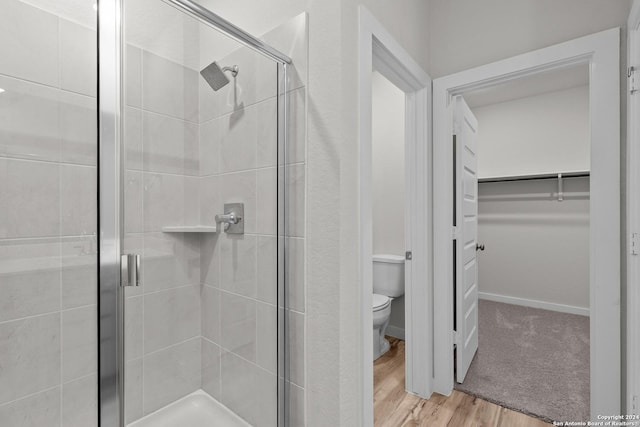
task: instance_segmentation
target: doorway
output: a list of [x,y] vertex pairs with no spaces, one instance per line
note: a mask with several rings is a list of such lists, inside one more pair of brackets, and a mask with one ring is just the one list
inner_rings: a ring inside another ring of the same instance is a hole
[[454,275],[451,230],[453,214],[453,150],[450,144],[454,99],[475,89],[485,88],[523,77],[584,64],[589,67],[590,123],[591,146],[590,151],[589,293],[590,309],[590,373],[591,417],[606,413],[618,413],[620,408],[620,320],[619,297],[620,293],[619,202],[619,29],[613,29],[434,80],[434,199],[442,202],[434,207],[434,391],[448,395],[453,388],[454,366],[450,353],[454,343],[452,290]]
[[431,173],[430,160],[430,139],[428,125],[431,79],[366,8],[359,6],[359,73],[360,203],[360,249],[361,307],[363,402],[363,425],[373,425],[373,235],[372,110],[372,71],[375,70],[404,93],[405,101],[404,133],[406,190],[405,209],[405,251],[410,252],[411,262],[405,262],[405,324],[406,354],[405,387],[408,392],[424,397],[429,397],[431,393],[432,369],[432,355],[428,332],[431,328],[431,309],[425,306],[424,301],[430,301],[431,278],[428,274],[431,270],[430,231],[430,194],[429,177]]
[[457,222],[454,327],[457,339],[454,350],[456,389],[549,421],[569,420],[582,421],[589,419],[589,178],[590,156],[589,113],[589,71],[586,63],[465,93],[456,98],[454,152],[457,158],[455,170],[458,176],[455,202]]

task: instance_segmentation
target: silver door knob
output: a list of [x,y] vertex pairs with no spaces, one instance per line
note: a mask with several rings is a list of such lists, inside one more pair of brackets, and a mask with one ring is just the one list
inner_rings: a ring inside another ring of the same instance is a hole
[[484,244],[478,244],[477,242],[476,247],[476,251],[484,251],[485,249],[485,248]]

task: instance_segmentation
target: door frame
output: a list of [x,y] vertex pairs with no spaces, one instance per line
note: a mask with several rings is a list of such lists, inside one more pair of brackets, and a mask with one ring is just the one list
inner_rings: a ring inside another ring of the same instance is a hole
[[431,238],[430,178],[431,174],[430,131],[429,123],[431,92],[431,79],[365,6],[359,7],[359,63],[358,67],[359,87],[359,185],[360,246],[361,314],[363,373],[363,426],[373,425],[373,392],[372,269],[372,71],[378,71],[406,94],[405,113],[405,158],[410,160],[406,165],[406,217],[408,221],[404,231],[408,249],[413,251],[413,259],[405,279],[406,390],[427,399],[431,394],[432,364],[432,352],[430,336],[432,321],[430,305],[431,283],[431,249],[428,243]]
[[[626,309],[627,321],[627,351],[626,358],[627,364],[626,413],[640,415],[640,351],[640,314],[637,309],[640,305],[640,256],[633,253],[632,244],[636,246],[636,252],[640,251],[640,237],[637,237],[640,232],[640,173],[638,166],[640,162],[640,98],[640,93],[631,94],[627,86],[627,160],[626,164],[627,172],[627,201],[626,226],[627,236],[626,240],[627,278],[627,305]],[[628,21],[627,57],[628,66],[640,67],[640,0],[634,0]]]
[[620,28],[615,28],[436,79],[433,83],[433,135],[434,198],[434,284],[434,391],[447,395],[453,390],[453,337],[452,264],[451,249],[453,232],[452,225],[452,148],[450,143],[452,132],[452,114],[450,103],[452,97],[476,89],[492,86],[522,77],[580,64],[588,64],[590,69],[590,121],[591,125],[590,246],[591,416],[620,413],[621,396],[620,343],[620,145],[620,67],[619,62]]

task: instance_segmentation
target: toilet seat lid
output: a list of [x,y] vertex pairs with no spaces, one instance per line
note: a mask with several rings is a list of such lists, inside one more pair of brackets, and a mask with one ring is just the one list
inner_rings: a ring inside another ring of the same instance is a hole
[[374,311],[383,309],[387,307],[390,303],[391,301],[389,297],[384,295],[377,294],[373,294],[372,302],[372,306]]

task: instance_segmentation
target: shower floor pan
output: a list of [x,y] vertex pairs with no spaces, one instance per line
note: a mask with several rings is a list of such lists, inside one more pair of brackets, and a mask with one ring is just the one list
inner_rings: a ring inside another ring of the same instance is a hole
[[180,399],[128,425],[128,427],[244,427],[252,427],[229,409],[211,397],[206,392],[199,390]]

